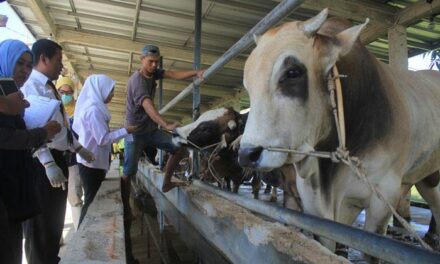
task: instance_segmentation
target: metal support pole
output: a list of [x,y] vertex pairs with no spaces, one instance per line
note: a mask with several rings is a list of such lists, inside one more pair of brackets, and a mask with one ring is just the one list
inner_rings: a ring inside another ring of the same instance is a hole
[[[193,69],[196,70],[200,69],[201,53],[201,14],[202,4],[201,0],[195,0],[195,19],[194,42],[194,60]],[[200,103],[201,99],[200,90],[200,85],[194,85],[193,96],[193,113],[192,117],[194,122],[199,116],[200,114]],[[199,179],[199,163],[200,157],[198,151],[194,150],[192,153],[192,176]],[[197,77],[193,77],[193,81],[196,81]]]
[[181,92],[159,111],[160,115],[164,113],[175,105],[192,91],[196,85],[199,85],[204,82],[231,60],[252,44],[254,40],[252,36],[262,34],[274,25],[282,20],[286,16],[296,8],[300,6],[305,0],[285,0],[279,4],[268,14],[261,20],[248,32],[228,50],[212,65],[206,70],[203,76],[204,80],[198,78]]
[[[201,11],[202,5],[201,0],[195,0],[195,19],[194,42],[194,57],[193,70],[200,70],[201,52]],[[200,98],[201,100],[200,91],[200,85],[194,85],[193,94],[193,114],[192,116],[194,121],[199,117],[200,113]],[[195,76],[193,82],[198,78]]]
[[163,234],[165,226],[164,225],[164,214],[162,210],[160,210],[159,213],[159,226],[160,234]]
[[[160,79],[159,82],[159,109],[162,108],[163,104],[163,79]],[[164,154],[163,150],[159,149],[159,168],[163,168],[164,164],[164,162],[163,158]],[[162,71],[163,67],[163,57],[161,56],[159,60],[159,67]]]
[[297,227],[327,238],[359,250],[370,255],[393,263],[414,263],[421,264],[438,263],[440,258],[440,254],[397,241],[392,239],[329,220],[320,218],[266,203],[221,190],[198,180],[194,180],[193,185],[220,196],[230,201],[250,210],[269,217],[279,222]]

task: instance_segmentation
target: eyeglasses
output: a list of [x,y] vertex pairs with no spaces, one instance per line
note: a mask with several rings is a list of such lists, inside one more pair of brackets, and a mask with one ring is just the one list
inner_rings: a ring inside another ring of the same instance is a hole
[[69,91],[61,90],[62,89],[58,90],[59,94],[64,95],[73,95],[73,91]]

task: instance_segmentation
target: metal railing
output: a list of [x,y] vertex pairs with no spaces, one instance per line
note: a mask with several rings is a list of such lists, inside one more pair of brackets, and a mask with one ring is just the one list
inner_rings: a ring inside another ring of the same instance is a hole
[[325,219],[284,208],[250,198],[245,197],[225,191],[202,182],[198,180],[194,180],[192,184],[200,188],[215,194],[241,206],[282,223],[294,226],[335,241],[348,246],[359,250],[367,254],[393,263],[406,264],[427,264],[440,263],[440,254],[436,252],[431,251],[397,241],[390,238]]

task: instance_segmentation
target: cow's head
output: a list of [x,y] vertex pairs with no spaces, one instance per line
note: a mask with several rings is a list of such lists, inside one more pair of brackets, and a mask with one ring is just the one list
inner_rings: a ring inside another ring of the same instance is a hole
[[230,108],[218,108],[220,109],[210,110],[205,112],[194,122],[182,127],[177,128],[176,132],[179,137],[174,140],[186,144],[188,140],[199,147],[203,147],[217,143],[221,140],[223,135],[228,143],[236,138],[243,133],[245,121],[243,116]]
[[290,22],[270,30],[260,37],[256,38],[257,45],[250,55],[246,62],[244,70],[244,85],[250,96],[251,108],[241,143],[239,158],[241,165],[266,169],[279,167],[298,158],[284,153],[267,151],[266,147],[276,147],[296,149],[301,149],[313,147],[330,133],[332,122],[329,97],[326,84],[326,79],[329,71],[338,58],[347,54],[358,37],[365,24],[348,28],[335,35],[325,34],[333,30],[326,30],[333,25],[323,25],[327,17],[328,9],[324,9],[321,13],[305,22]]

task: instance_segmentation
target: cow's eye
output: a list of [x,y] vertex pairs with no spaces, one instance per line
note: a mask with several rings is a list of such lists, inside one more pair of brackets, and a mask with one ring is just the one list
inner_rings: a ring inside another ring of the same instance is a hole
[[303,74],[303,70],[299,67],[292,67],[288,69],[287,69],[281,77],[279,81],[280,83],[301,77]]
[[296,78],[301,76],[302,72],[300,68],[291,68],[293,69],[288,69],[286,73],[286,77],[289,78]]

